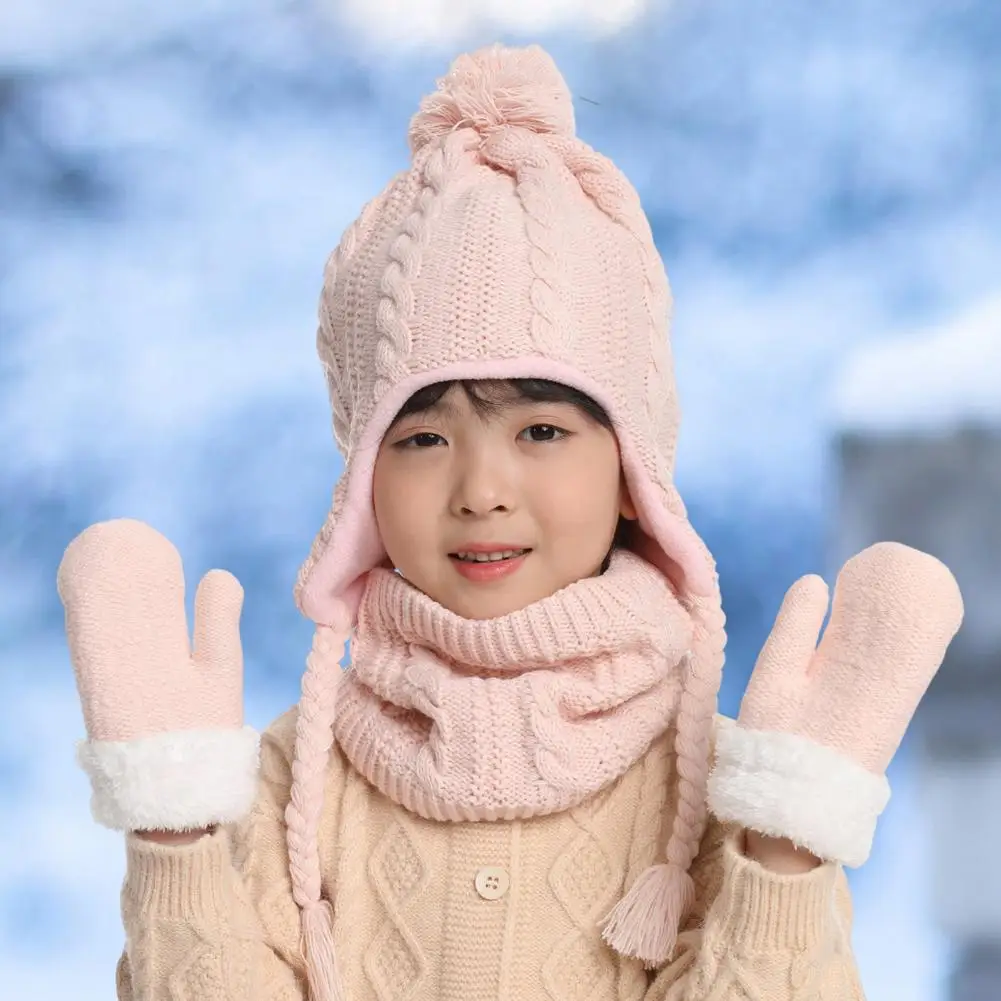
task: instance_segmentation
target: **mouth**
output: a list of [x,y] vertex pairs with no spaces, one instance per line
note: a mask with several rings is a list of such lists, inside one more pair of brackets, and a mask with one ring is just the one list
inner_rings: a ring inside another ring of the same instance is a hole
[[456,572],[467,581],[485,585],[492,582],[499,581],[517,572],[531,553],[531,549],[510,549],[487,553],[475,553],[463,552],[448,554]]
[[518,558],[531,552],[530,548],[499,550],[495,552],[458,552],[448,554],[450,559],[463,563],[477,564],[498,563]]

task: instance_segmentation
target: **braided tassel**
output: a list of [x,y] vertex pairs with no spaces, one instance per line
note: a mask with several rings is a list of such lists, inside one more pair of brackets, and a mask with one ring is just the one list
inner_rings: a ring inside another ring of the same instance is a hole
[[724,618],[718,595],[705,603],[697,599],[687,600],[695,630],[693,650],[680,700],[675,744],[678,775],[678,801],[666,854],[667,862],[647,868],[601,924],[604,940],[620,954],[641,960],[648,969],[659,967],[672,958],[680,928],[695,901],[695,888],[689,869],[698,852],[707,819],[706,792],[710,762],[710,744],[725,643]]
[[303,679],[297,722],[290,801],[286,810],[286,823],[293,896],[301,911],[302,947],[306,962],[310,1001],[346,1001],[337,968],[333,939],[333,913],[329,902],[321,899],[321,877],[318,838],[327,765],[333,741],[332,727],[341,672],[339,661],[351,630],[350,616],[342,606],[338,610],[335,626],[317,626]]

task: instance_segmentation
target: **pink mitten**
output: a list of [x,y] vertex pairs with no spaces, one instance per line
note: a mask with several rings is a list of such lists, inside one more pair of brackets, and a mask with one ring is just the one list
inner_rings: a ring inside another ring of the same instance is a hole
[[934,557],[897,543],[879,543],[847,562],[836,582],[831,618],[818,648],[817,641],[828,606],[828,587],[819,576],[802,577],[788,592],[747,687],[736,723],[725,724],[717,735],[716,762],[709,784],[709,807],[717,817],[772,836],[787,838],[824,859],[858,867],[868,859],[877,821],[891,794],[885,772],[964,615],[961,595],[952,573]]
[[69,543],[58,571],[57,586],[66,614],[66,632],[88,737],[78,748],[78,761],[92,781],[92,811],[97,822],[116,830],[193,830],[238,820],[248,811],[256,793],[258,757],[257,732],[243,725],[242,656],[239,629],[243,590],[234,576],[218,569],[205,574],[196,592],[193,657],[189,640],[184,603],[184,580],[180,556],[168,540],[143,522],[121,519],[92,525]]

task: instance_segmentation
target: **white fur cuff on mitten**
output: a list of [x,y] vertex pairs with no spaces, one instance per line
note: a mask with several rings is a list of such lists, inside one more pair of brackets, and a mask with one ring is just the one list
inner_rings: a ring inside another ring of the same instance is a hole
[[772,837],[786,838],[824,860],[857,867],[865,863],[870,853],[877,822],[891,795],[886,776],[873,774],[838,752],[793,733],[748,730],[727,719],[721,719],[716,736],[716,762],[708,784],[708,806],[715,816],[724,823],[735,823]]
[[77,761],[90,777],[92,788],[91,808],[95,821],[109,828],[124,831],[149,830],[186,831],[239,821],[249,812],[258,791],[259,737],[254,729],[246,725],[240,729],[227,729],[175,731],[126,741],[80,741],[77,750]]

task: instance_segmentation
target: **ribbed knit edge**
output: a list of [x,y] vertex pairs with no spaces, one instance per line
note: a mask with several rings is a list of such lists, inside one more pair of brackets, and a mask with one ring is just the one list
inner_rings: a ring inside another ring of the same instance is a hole
[[614,551],[609,569],[604,575],[574,582],[548,598],[498,618],[471,621],[448,610],[391,571],[376,567],[370,572],[367,591],[361,609],[362,629],[380,631],[390,628],[408,642],[432,643],[441,653],[467,666],[503,669],[548,666],[605,648],[616,651],[631,642],[648,641],[651,625],[662,621],[674,609],[680,625],[685,617],[665,578],[654,568],[626,549]]
[[126,836],[126,874],[123,892],[139,910],[151,917],[181,919],[214,919],[225,912],[224,893],[225,874],[232,865],[230,838],[225,828],[221,828],[191,844],[169,845],[148,841],[132,833]]
[[755,860],[743,855],[738,845],[739,835],[731,834],[723,844],[724,875],[722,887],[714,905],[719,924],[715,931],[723,941],[742,952],[777,950],[803,951],[814,948],[836,931],[836,890],[839,868],[836,863],[824,863],[808,873],[788,875],[772,872]]

